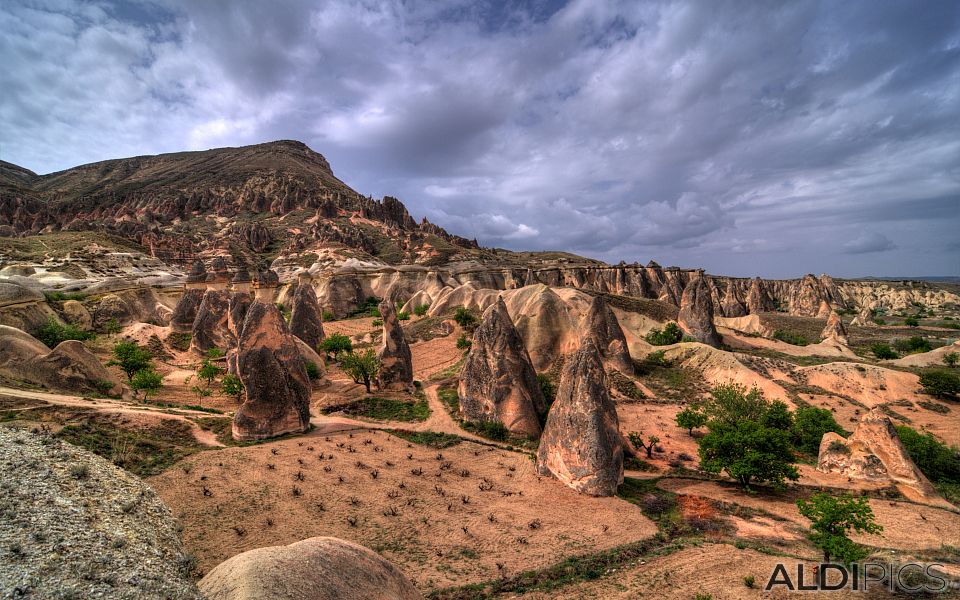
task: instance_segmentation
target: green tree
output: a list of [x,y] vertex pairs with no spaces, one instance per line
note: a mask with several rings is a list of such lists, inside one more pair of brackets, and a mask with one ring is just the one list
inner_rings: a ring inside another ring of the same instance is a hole
[[212,385],[215,379],[224,372],[223,368],[214,364],[207,359],[204,359],[201,363],[196,372],[198,377],[206,382],[206,387],[209,389]]
[[899,355],[891,348],[889,344],[883,343],[876,343],[871,346],[871,351],[877,359],[881,359],[882,360],[899,358]]
[[557,385],[550,377],[542,373],[537,375],[537,380],[547,407],[550,407],[556,399]]
[[372,349],[368,349],[363,353],[346,353],[341,355],[341,368],[352,378],[355,383],[361,383],[365,386],[367,393],[371,393],[371,383],[380,371],[381,363]]
[[644,449],[648,458],[652,458],[652,453],[657,444],[660,440],[658,436],[652,435],[648,436],[645,442],[642,432],[629,432],[628,437],[632,444],[636,447]]
[[224,353],[220,348],[214,347],[207,350],[206,357],[211,360],[215,360],[224,357]]
[[876,523],[867,498],[863,497],[854,497],[848,494],[835,496],[825,493],[813,495],[809,500],[799,499],[796,503],[801,514],[811,521],[811,533],[809,537],[812,543],[823,551],[824,561],[828,563],[834,558],[845,564],[850,564],[867,557],[869,551],[851,540],[847,535],[851,530],[858,533],[876,534],[882,531],[882,526]]
[[896,430],[910,458],[929,480],[935,483],[947,482],[960,484],[960,450],[955,446],[949,446],[939,440],[930,432],[919,432],[905,425],[897,425]]
[[409,320],[410,316],[408,312],[402,311],[396,312],[397,320],[402,321]]
[[792,451],[789,429],[784,428],[787,420],[779,403],[768,403],[759,388],[754,387],[748,391],[745,386],[731,383],[717,386],[711,392],[711,399],[704,404],[704,411],[709,417],[707,424],[708,433],[698,441],[702,468],[711,474],[724,471],[747,489],[752,481],[767,482],[780,486],[785,479],[795,480],[799,478],[799,473],[793,465],[795,458]]
[[692,435],[693,430],[703,426],[707,423],[708,419],[707,415],[700,411],[694,408],[686,408],[676,414],[676,420],[677,426],[687,429],[689,434]]
[[149,394],[158,392],[163,386],[162,380],[163,376],[151,368],[145,368],[136,372],[130,380],[130,386],[133,391],[143,393],[143,401],[147,401]]
[[956,352],[951,352],[944,354],[943,359],[944,364],[951,368],[957,367],[956,366],[960,360],[960,355]]
[[321,375],[320,370],[316,363],[309,361],[305,361],[304,364],[306,372],[310,380],[316,380],[320,379]]
[[837,422],[829,410],[815,407],[801,407],[796,411],[792,428],[794,446],[801,452],[811,455],[818,455],[820,443],[825,433],[832,432],[844,435],[844,431]]
[[662,329],[658,328],[653,329],[645,336],[645,340],[650,344],[656,346],[660,346],[674,344],[680,342],[683,338],[683,333],[677,323],[673,322],[668,322]]
[[135,342],[131,341],[122,341],[115,344],[112,350],[113,359],[106,363],[109,366],[119,366],[126,375],[129,382],[137,372],[144,369],[152,368],[152,355],[147,349],[140,346]]
[[938,397],[945,398],[952,398],[960,395],[960,375],[945,369],[928,369],[920,374],[919,382],[923,388],[925,393]]
[[457,338],[456,347],[461,350],[469,350],[472,345],[472,342],[467,335],[464,333]]
[[453,318],[455,322],[463,328],[469,328],[476,324],[477,320],[476,316],[465,307],[462,306],[457,308]]
[[904,324],[910,327],[918,327],[919,325],[919,320],[915,317],[908,317],[904,320]]
[[341,334],[332,334],[323,339],[320,344],[320,350],[326,353],[327,358],[334,357],[341,353],[352,353],[353,349],[351,340],[348,336]]
[[63,324],[57,321],[54,317],[50,317],[47,322],[33,333],[32,335],[50,348],[54,348],[62,342],[68,340],[75,340],[84,341],[96,337],[93,333],[82,329],[72,324]]
[[237,375],[229,374],[230,373],[224,375],[221,381],[221,393],[234,398],[238,403],[244,391],[244,387],[241,379]]
[[419,304],[414,309],[414,313],[418,316],[424,316],[429,309],[430,305],[428,304]]

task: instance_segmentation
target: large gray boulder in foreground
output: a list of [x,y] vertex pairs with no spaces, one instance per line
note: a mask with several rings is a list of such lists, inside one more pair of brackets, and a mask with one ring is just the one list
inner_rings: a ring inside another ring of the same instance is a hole
[[332,537],[314,537],[285,546],[264,547],[248,551],[228,559],[211,570],[200,582],[200,588],[209,600],[413,600],[422,598],[420,594],[398,568],[374,552],[358,544]]
[[201,600],[201,596],[189,575],[192,564],[178,539],[174,517],[151,488],[136,477],[93,454],[46,435],[10,428],[0,428],[0,557],[0,592],[4,598],[80,598]]

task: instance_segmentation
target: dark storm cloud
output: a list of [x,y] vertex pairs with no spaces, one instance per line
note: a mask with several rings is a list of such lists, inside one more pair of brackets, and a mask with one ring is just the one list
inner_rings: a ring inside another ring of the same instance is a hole
[[282,3],[171,0],[166,2],[108,3],[41,0],[6,2],[0,9],[0,136],[2,158],[43,172],[117,156],[297,138],[326,155],[339,176],[363,193],[397,195],[418,215],[491,245],[530,249],[565,249],[612,261],[654,258],[663,263],[705,267],[714,272],[786,276],[825,270],[841,275],[960,272],[956,235],[960,222],[960,4],[953,2],[560,2],[503,3],[461,0]]

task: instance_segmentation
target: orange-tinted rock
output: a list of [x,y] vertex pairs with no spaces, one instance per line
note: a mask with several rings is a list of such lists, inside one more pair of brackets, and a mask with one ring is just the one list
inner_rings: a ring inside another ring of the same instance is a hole
[[564,367],[555,401],[551,407],[538,450],[537,467],[541,474],[553,476],[578,492],[595,496],[613,496],[623,479],[623,464],[624,450],[615,406],[609,395],[600,354],[592,339],[586,338],[577,352]]
[[726,288],[721,307],[722,313],[724,317],[733,318],[747,315],[747,310],[741,300],[733,278],[727,280]]
[[821,334],[821,338],[825,340],[833,340],[844,345],[848,345],[847,331],[838,313],[834,311],[831,311],[824,329]]
[[396,310],[393,300],[389,296],[378,305],[383,323],[382,344],[377,354],[381,364],[380,370],[377,377],[377,385],[382,389],[409,389],[413,383],[413,369],[411,352],[396,314]]
[[303,341],[309,346],[314,349],[318,348],[319,344],[324,339],[324,333],[320,308],[315,291],[309,279],[301,278],[292,299],[292,309],[290,323],[291,333]]
[[541,417],[546,411],[546,405],[532,364],[521,337],[512,322],[502,299],[498,299],[494,305],[488,308],[475,332],[471,348],[460,374],[458,392],[460,399],[460,413],[466,421],[501,421],[513,434],[537,437],[541,432]]
[[758,277],[752,280],[747,297],[747,307],[750,314],[765,312],[769,312],[774,310],[774,303],[766,289],[765,283]]
[[713,321],[713,304],[710,292],[704,277],[700,275],[691,280],[682,293],[680,309],[677,322],[686,335],[692,337],[698,341],[714,347],[719,347],[721,340],[715,328]]
[[204,353],[213,348],[218,348],[224,352],[236,344],[236,339],[229,326],[229,312],[231,292],[224,290],[207,290],[204,295],[197,312],[191,331],[191,349],[196,352]]
[[237,358],[237,370],[245,388],[245,400],[236,412],[233,422],[233,438],[240,441],[258,440],[294,432],[305,432],[309,426],[310,384],[296,340],[290,333],[282,314],[274,304],[256,300],[249,306],[238,345]]
[[628,375],[632,375],[634,371],[633,363],[628,351],[627,341],[617,318],[601,296],[595,296],[583,324],[585,335],[592,337],[606,365]]

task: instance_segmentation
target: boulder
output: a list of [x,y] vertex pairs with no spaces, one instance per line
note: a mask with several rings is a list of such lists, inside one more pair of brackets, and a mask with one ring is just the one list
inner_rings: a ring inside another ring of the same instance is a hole
[[17,428],[0,427],[0,478],[4,483],[3,499],[4,513],[0,536],[0,586],[5,597],[46,598],[118,598],[199,600],[203,599],[190,575],[191,560],[179,539],[176,519],[147,483],[107,460],[47,434],[36,435]]
[[824,329],[821,333],[821,339],[834,341],[843,345],[848,345],[847,331],[838,313],[834,311],[831,311]]
[[316,349],[325,337],[322,322],[322,315],[314,288],[309,281],[305,280],[299,283],[293,295],[290,323],[291,333],[303,341],[312,348]]
[[460,374],[458,390],[461,416],[468,421],[498,421],[503,423],[511,433],[537,438],[541,432],[541,419],[546,411],[546,405],[532,364],[521,337],[512,322],[503,299],[498,299],[497,303],[487,309],[480,324],[475,331],[471,348]]
[[937,491],[911,460],[891,420],[878,407],[863,415],[854,433],[847,440],[832,431],[825,434],[819,447],[817,470],[826,473],[836,472],[855,479],[884,482],[888,481],[898,486],[902,486],[926,499],[939,499]]
[[122,392],[121,382],[80,342],[75,340],[64,341],[52,350],[29,334],[16,328],[0,325],[0,375],[13,379],[40,385],[52,389],[77,393],[90,392],[105,392],[118,395]]
[[721,307],[721,310],[724,317],[731,318],[741,317],[747,315],[747,310],[739,297],[737,289],[733,279],[732,278],[727,280],[726,288]]
[[103,296],[95,307],[92,316],[94,326],[99,328],[114,320],[124,326],[140,322],[162,326],[166,326],[170,322],[171,314],[170,309],[162,304],[152,288],[143,286],[130,289],[119,290]]
[[255,300],[247,311],[237,349],[237,370],[245,389],[245,399],[234,416],[232,431],[233,438],[239,441],[257,440],[295,432],[305,432],[309,427],[310,384],[295,337],[291,335],[282,315],[274,304]]
[[196,319],[199,308],[205,294],[205,290],[200,288],[187,288],[178,301],[173,311],[170,321],[171,328],[174,332],[183,333],[191,332],[193,324]]
[[314,537],[285,546],[261,547],[236,555],[213,568],[198,584],[208,600],[259,600],[271,598],[289,600],[415,600],[423,597],[399,569],[376,553],[355,543],[331,537]]
[[609,395],[600,353],[592,339],[586,338],[577,352],[565,365],[557,392],[557,397],[550,410],[537,453],[537,468],[539,473],[553,476],[578,492],[595,496],[613,496],[623,479],[624,444],[620,433],[616,408]]
[[235,345],[236,339],[229,326],[231,292],[224,290],[211,290],[206,291],[198,309],[197,314],[191,329],[191,350],[198,353],[202,354],[213,348],[218,348],[224,352]]
[[615,369],[626,375],[634,375],[633,363],[629,353],[626,338],[617,318],[601,296],[595,296],[592,301],[582,327],[584,334],[591,337],[599,350],[605,365],[609,368]]
[[705,282],[705,278],[701,275],[691,280],[683,290],[677,323],[685,333],[698,341],[714,347],[719,347],[721,340],[715,328],[713,321],[713,305],[708,287]]
[[64,316],[67,321],[83,329],[90,330],[93,324],[92,316],[83,304],[76,300],[68,300],[63,303],[62,310]]
[[413,383],[413,369],[411,352],[396,314],[396,309],[392,298],[388,296],[379,305],[383,325],[382,344],[377,354],[381,364],[380,370],[377,377],[377,386],[382,389],[396,389],[405,390],[410,388]]

